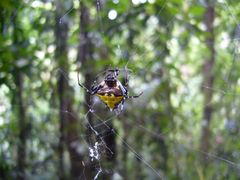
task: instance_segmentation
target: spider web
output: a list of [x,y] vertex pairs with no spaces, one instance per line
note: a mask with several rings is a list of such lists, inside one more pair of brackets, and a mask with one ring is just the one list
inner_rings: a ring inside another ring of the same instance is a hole
[[[155,168],[152,164],[151,160],[147,160],[141,152],[135,148],[133,144],[128,143],[126,139],[111,126],[107,123],[117,121],[124,121],[123,116],[118,116],[113,114],[108,117],[100,117],[95,109],[97,105],[98,106],[104,105],[100,103],[95,98],[93,104],[86,104],[89,108],[88,112],[83,115],[86,124],[81,124],[85,127],[87,124],[95,137],[88,149],[89,154],[88,155],[93,164],[95,162],[96,174],[94,179],[98,179],[103,173],[110,174],[114,172],[118,173],[119,169],[118,171],[116,168],[108,170],[110,169],[105,170],[101,162],[104,155],[104,149],[112,153],[111,149],[106,145],[102,135],[105,132],[98,132],[97,128],[103,125],[106,131],[109,131],[116,135],[116,136],[123,146],[125,148],[132,153],[133,156],[137,159],[153,173],[154,179],[166,179],[161,169]],[[173,144],[176,144],[181,147],[186,149],[203,155],[207,158],[213,159],[218,161],[222,163],[226,163],[228,166],[232,166],[233,168],[240,169],[239,164],[233,161],[228,160],[228,158],[219,156],[217,154],[205,152],[195,148],[193,148],[189,145],[182,144],[181,145],[182,141],[177,139],[173,139]],[[135,120],[134,128],[136,128],[140,131],[147,135],[157,138],[162,139],[167,137],[169,133],[173,133],[174,129],[171,125],[166,131],[161,133],[157,132],[154,132],[146,127],[144,123],[138,120]],[[239,44],[239,28],[237,28],[236,37],[231,40],[231,44],[235,47],[234,58],[233,56],[232,64],[229,68],[229,74],[225,76],[225,81],[227,85],[231,80],[231,73],[234,67],[237,58],[239,54],[238,52]],[[209,87],[205,85],[199,85],[204,88],[209,89],[220,94],[223,99],[227,95],[233,96],[238,95],[229,90],[230,87],[227,87],[226,90],[215,88]],[[231,18],[234,18],[237,26],[237,20],[231,11],[226,1],[223,1],[222,5],[229,13]],[[88,117],[91,113],[95,119],[97,119],[98,123],[94,124],[89,123]],[[164,9],[167,1],[164,1],[163,7],[159,10],[158,14],[159,16]],[[148,53],[137,54],[140,59],[144,59],[144,56]],[[100,26],[102,26],[102,20],[100,15],[97,16]],[[167,26],[169,26],[174,21],[176,17],[172,17]],[[100,10],[100,1],[98,0],[96,1],[98,10]],[[150,68],[150,62],[145,64],[146,68]],[[153,45],[156,40],[154,38],[150,40]],[[120,45],[118,45],[118,48],[122,54],[122,49]],[[65,112],[74,116],[71,112]],[[124,111],[128,111],[127,107]],[[88,144],[84,138],[83,140]],[[109,111],[106,108],[105,111]],[[208,103],[213,103],[212,101]]]
[[[86,122],[95,136],[99,138],[99,135],[105,133],[100,133],[95,129],[99,126],[103,125],[106,129],[115,134],[118,139],[127,150],[131,152],[134,157],[143,163],[152,173],[154,178],[161,179],[166,179],[163,172],[160,169],[153,166],[153,162],[149,158],[145,158],[143,154],[136,148],[133,142],[129,143],[120,133],[116,132],[113,127],[110,127],[108,123],[116,121],[120,122],[125,120],[122,116],[113,115],[107,118],[105,117],[100,117],[95,110],[95,106],[100,106],[104,105],[95,100],[92,105],[88,104],[89,108],[88,112],[83,116]],[[104,153],[103,149],[107,149],[112,154],[111,150],[105,143],[103,137],[100,136],[100,138],[91,144],[93,145],[89,147],[89,156],[91,160],[96,163],[96,174],[94,178],[95,180],[104,173],[110,173],[114,172],[118,173],[118,170],[115,168],[111,170],[105,170],[103,166],[101,165],[102,157]],[[230,166],[239,170],[240,168],[238,163],[230,160],[226,157],[223,157],[216,154],[202,151],[196,148],[192,148],[190,144],[182,144],[182,141],[175,138],[174,139],[170,138],[173,142],[173,145],[182,146],[180,147],[187,150],[196,152],[203,155],[208,159],[216,160],[221,163],[225,163],[226,165]],[[134,124],[134,128],[136,128],[140,131],[155,138],[160,139],[165,139],[169,138],[168,135],[174,131],[174,127],[170,127],[162,133],[154,132],[146,127],[144,125],[141,121],[135,120]],[[235,62],[239,54],[238,50],[239,46],[239,38],[237,34],[240,32],[238,27],[236,33],[236,38],[229,39],[231,45],[234,46],[235,51],[232,60],[232,65],[228,66],[229,72],[225,77],[224,81],[228,84],[231,80],[231,74],[235,64]],[[219,94],[223,98],[227,95],[234,96],[239,94],[232,93],[229,86],[225,90],[206,86],[198,84],[203,88],[210,89],[215,92]],[[230,17],[235,19],[236,25],[237,27],[237,20],[229,8],[230,8],[226,1],[223,1],[221,5],[229,13]],[[91,125],[88,121],[88,114],[92,114],[99,122],[95,125]],[[136,53],[139,59],[143,59],[147,55],[147,51],[141,54]],[[159,16],[166,6],[166,0],[160,10],[159,10],[158,14]],[[123,60],[124,60],[122,49],[120,45],[118,45],[118,49],[121,55]],[[172,17],[169,21],[168,26],[174,21],[176,17]],[[190,92],[188,85],[184,84],[185,88],[189,94]],[[102,22],[101,18],[98,14],[98,20],[101,26]],[[150,61],[149,63],[145,63],[146,67],[150,69]],[[100,10],[99,3],[100,5],[100,1],[98,0],[97,5],[98,10]],[[153,43],[158,40],[154,38],[150,40]],[[123,110],[125,111],[130,110],[127,108]],[[132,50],[137,52],[137,48]],[[106,108],[105,111],[109,111]],[[214,103],[211,101],[210,104]]]
[[[110,112],[108,108],[106,107],[103,109],[97,110],[97,106],[103,106],[104,108],[104,104],[97,98],[91,96],[92,104],[88,104],[85,102],[83,103],[89,107],[89,109],[86,113],[81,115],[82,117],[85,121],[80,124],[84,127],[89,127],[90,131],[91,131],[93,136],[94,136],[90,141],[90,143],[85,140],[87,139],[83,138],[81,139],[88,144],[89,148],[88,147],[89,157],[91,161],[95,166],[96,170],[96,174],[94,178],[95,179],[96,179],[102,174],[100,173],[105,173],[115,175],[112,173],[116,172],[115,177],[118,174],[116,170],[106,170],[102,167],[101,162],[103,156],[104,156],[107,150],[111,155],[115,155],[114,154],[111,150],[106,144],[104,139],[102,139],[110,134],[105,134],[107,131],[116,135],[116,136],[127,150],[129,150],[134,156],[136,158],[141,161],[149,168],[155,173],[155,175],[161,179],[165,179],[165,178],[161,172],[152,167],[152,166],[149,162],[145,160],[143,156],[139,153],[125,140],[124,139],[112,126],[111,121],[117,120],[116,121],[122,120],[120,118],[121,115],[117,112]],[[99,113],[102,111],[106,111],[110,113],[108,113],[108,118],[104,117],[100,117]],[[95,120],[95,122],[94,123],[90,123],[88,117],[90,114],[94,116]],[[64,113],[71,115],[73,118],[78,119],[73,113],[68,111],[64,111]],[[65,72],[61,69],[57,70],[62,74],[64,74],[65,78],[69,81],[68,77],[67,77]],[[99,127],[103,126],[99,133],[98,127]],[[85,91],[79,87],[76,88],[80,88],[80,91]],[[123,69],[119,71],[125,71]],[[140,123],[137,120],[136,123]],[[96,83],[96,80],[93,82]],[[126,110],[128,109],[124,109],[124,111]],[[102,74],[104,73],[99,73]],[[75,81],[76,79],[73,82]]]
[[[119,128],[119,123],[125,121],[124,116],[113,114],[111,114],[107,117],[100,117],[98,109],[99,106],[105,106],[93,97],[92,104],[87,104],[89,110],[84,113],[80,113],[80,118],[85,120],[85,122],[80,121],[82,127],[86,128],[87,124],[89,126],[93,136],[93,141],[89,144],[86,139],[87,138],[85,134],[81,134],[80,137],[85,144],[87,148],[87,154],[92,164],[95,164],[96,173],[94,179],[98,179],[102,174],[109,174],[113,175],[115,173],[119,175],[119,168],[114,168],[112,169],[104,167],[101,162],[104,155],[105,151],[112,153],[110,148],[106,145],[101,134],[104,134],[105,131],[109,131],[116,135],[116,136],[121,143],[124,148],[131,152],[133,156],[140,161],[143,165],[149,169],[152,174],[153,179],[165,179],[164,172],[162,172],[160,168],[155,167],[153,158],[149,158],[149,154],[142,153],[134,142],[127,140],[123,137],[123,133],[119,133],[109,125],[109,122],[113,123],[113,127],[116,123]],[[203,154],[207,158],[213,159],[228,166],[232,167],[238,171],[240,170],[239,163],[236,157],[236,161],[229,160],[228,157],[223,157],[216,154],[202,151],[196,148],[192,148],[190,144],[181,144],[184,142],[182,140],[175,137],[171,138],[168,135],[174,131],[175,131],[174,127],[170,127],[163,132],[155,132],[150,129],[141,121],[135,119],[134,127],[148,136],[159,139],[170,139],[172,142],[172,146],[178,146],[174,149],[175,151],[179,147],[195,152]],[[224,82],[228,85],[232,81],[231,77],[234,69],[236,65],[236,60],[239,59],[239,34],[240,30],[238,25],[236,32],[236,37],[228,40],[230,41],[230,45],[234,46],[233,58],[232,59],[232,64],[226,66],[229,70],[228,74],[224,76]],[[211,89],[212,91],[216,92],[221,95],[221,98],[228,96],[238,97],[238,93],[234,91],[234,87],[227,86],[224,88],[217,88],[209,87],[202,85],[203,88]],[[71,84],[74,88],[76,92],[81,92],[75,94],[83,94],[83,90],[75,84],[77,84],[76,72],[73,72],[70,76],[70,80],[66,75],[66,78]],[[221,5],[229,14],[229,18],[234,19],[237,27],[238,21],[227,2],[223,0]],[[127,108],[133,104],[126,104],[127,107],[123,110],[123,114],[126,112],[131,112],[131,108],[135,108],[133,107]],[[148,52],[144,52],[141,54],[137,54],[140,59],[144,59]],[[93,124],[89,123],[89,118],[90,113],[94,118],[95,120]],[[66,110],[64,113],[69,114],[75,118],[78,119],[76,115]],[[166,0],[161,10],[157,13],[160,15],[163,11],[166,5]],[[169,21],[169,26],[174,21],[176,17],[172,17]],[[97,129],[101,126],[104,126],[103,132],[99,132]],[[64,70],[60,69],[59,68],[58,72],[65,74]],[[153,43],[158,40],[154,38],[150,40]],[[146,69],[150,69],[150,65],[146,63]],[[66,16],[72,9],[66,12],[67,13],[62,16]],[[119,50],[122,51],[122,48],[119,44]],[[81,102],[85,103],[82,96]],[[186,92],[191,93],[191,89]],[[98,17],[101,24],[101,18]],[[141,102],[141,100],[136,100],[137,102]],[[54,113],[54,108],[52,108],[52,112]],[[120,143],[117,143],[118,149]],[[108,111],[106,107],[104,111]],[[131,77],[130,82],[131,84],[131,79],[135,79]],[[135,72],[139,70],[134,69]],[[85,177],[78,177],[81,179]],[[185,87],[188,89],[188,86]],[[176,152],[175,156],[177,156]]]

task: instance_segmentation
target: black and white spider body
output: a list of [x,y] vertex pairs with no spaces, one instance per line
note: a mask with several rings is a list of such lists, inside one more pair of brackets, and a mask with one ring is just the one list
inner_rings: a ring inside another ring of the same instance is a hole
[[78,82],[79,86],[85,89],[90,95],[94,95],[96,94],[107,106],[111,111],[114,110],[118,109],[122,110],[123,105],[125,100],[131,98],[138,98],[142,93],[142,91],[139,95],[129,96],[127,87],[128,85],[128,79],[127,70],[125,67],[125,86],[123,86],[121,82],[118,80],[119,70],[117,69],[109,70],[105,71],[107,72],[105,77],[103,81],[101,82],[96,86],[92,86],[90,91],[84,86],[80,83],[78,75]]

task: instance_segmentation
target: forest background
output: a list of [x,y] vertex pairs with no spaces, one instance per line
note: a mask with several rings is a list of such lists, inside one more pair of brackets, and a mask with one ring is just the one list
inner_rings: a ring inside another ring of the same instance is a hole
[[[236,0],[100,0],[93,1],[79,0],[0,0],[0,179],[142,179],[240,179],[240,115],[238,111],[240,107],[240,66],[239,62],[240,44],[240,3]],[[104,78],[103,72],[110,68],[120,68],[120,81],[124,80],[125,73],[124,68],[129,67],[129,88],[130,96],[143,91],[143,95],[136,99],[127,100],[122,111],[119,115],[109,111],[98,98],[89,96],[78,84],[77,77],[78,71],[81,82],[89,89],[97,76],[97,83]]]

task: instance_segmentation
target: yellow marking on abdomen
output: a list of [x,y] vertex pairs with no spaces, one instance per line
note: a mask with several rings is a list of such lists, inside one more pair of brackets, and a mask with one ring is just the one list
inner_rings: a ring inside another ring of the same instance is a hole
[[123,97],[124,96],[116,96],[113,94],[107,95],[103,95],[97,94],[97,95],[110,109],[111,110],[122,101]]

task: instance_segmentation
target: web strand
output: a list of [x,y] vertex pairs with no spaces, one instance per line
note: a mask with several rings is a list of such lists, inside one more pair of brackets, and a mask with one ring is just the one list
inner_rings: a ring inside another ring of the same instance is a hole
[[[91,131],[98,137],[102,134],[104,134],[102,132],[98,132],[96,129],[102,125],[104,125],[107,129],[112,131],[120,140],[124,145],[125,148],[127,149],[146,166],[158,177],[162,179],[165,179],[164,175],[157,170],[158,169],[153,168],[151,164],[145,160],[142,156],[113,129],[107,124],[117,117],[116,115],[113,116],[109,118],[100,118],[97,114],[94,109],[94,104],[92,105],[88,105],[89,109],[87,113],[84,116],[84,118],[89,126],[90,126]],[[185,144],[184,147],[191,150],[191,151],[195,151],[205,155],[208,157],[218,160],[236,168],[239,169],[239,165],[236,163],[213,153],[209,153],[196,149],[187,147]],[[165,132],[160,134],[157,132],[152,132],[152,130],[148,129],[145,127],[141,125],[134,126],[141,130],[144,130],[144,133],[148,133],[155,137],[162,139],[166,139],[168,133],[172,132],[172,129],[169,129]],[[228,96],[237,96],[239,95],[231,91],[228,90],[230,89],[224,90],[219,88],[210,87],[203,85],[201,86],[204,88],[211,89],[212,91],[217,92],[223,95],[223,96],[227,95]],[[102,19],[100,13],[101,9],[100,4],[100,0],[97,0],[96,3],[98,20],[100,25],[100,29],[101,33],[103,31],[102,24]],[[101,123],[91,125],[88,121],[88,114],[93,114],[96,118],[96,119],[101,121]],[[99,168],[97,168],[97,172],[94,178],[95,179],[97,179],[101,173],[104,173],[104,170],[100,163],[101,159],[98,160],[99,166]],[[229,76],[228,76],[226,81],[229,85],[230,78],[230,74],[232,71],[237,54],[238,53],[234,53],[234,56],[232,65],[229,72]],[[236,18],[232,12],[230,10],[228,5],[226,1],[224,0],[224,3],[226,8],[229,12],[230,13],[232,18],[235,19],[235,23],[237,24]],[[103,135],[102,137],[101,135],[100,140],[107,149],[111,151],[104,142]],[[159,10],[158,15],[163,11],[166,5],[166,1],[164,1],[164,3],[161,9]],[[174,15],[168,23],[167,26],[168,28],[170,25],[176,18]],[[140,53],[140,59],[144,59],[145,58],[143,57],[147,55],[147,52]],[[153,36],[150,40],[153,45],[158,39],[154,37]],[[119,48],[121,52],[121,56],[123,56],[122,50],[119,44],[118,47]],[[150,63],[151,62],[147,63],[146,64],[146,68],[148,68]],[[101,73],[97,75],[96,79],[99,78],[102,73]],[[178,144],[183,144],[175,140],[174,142]],[[165,50],[163,50],[159,52],[161,53]],[[234,41],[239,39],[235,38]],[[137,120],[135,123],[139,123]],[[136,53],[136,55],[139,55],[137,52]],[[134,50],[137,51],[137,48]],[[155,48],[152,50],[156,50]]]

